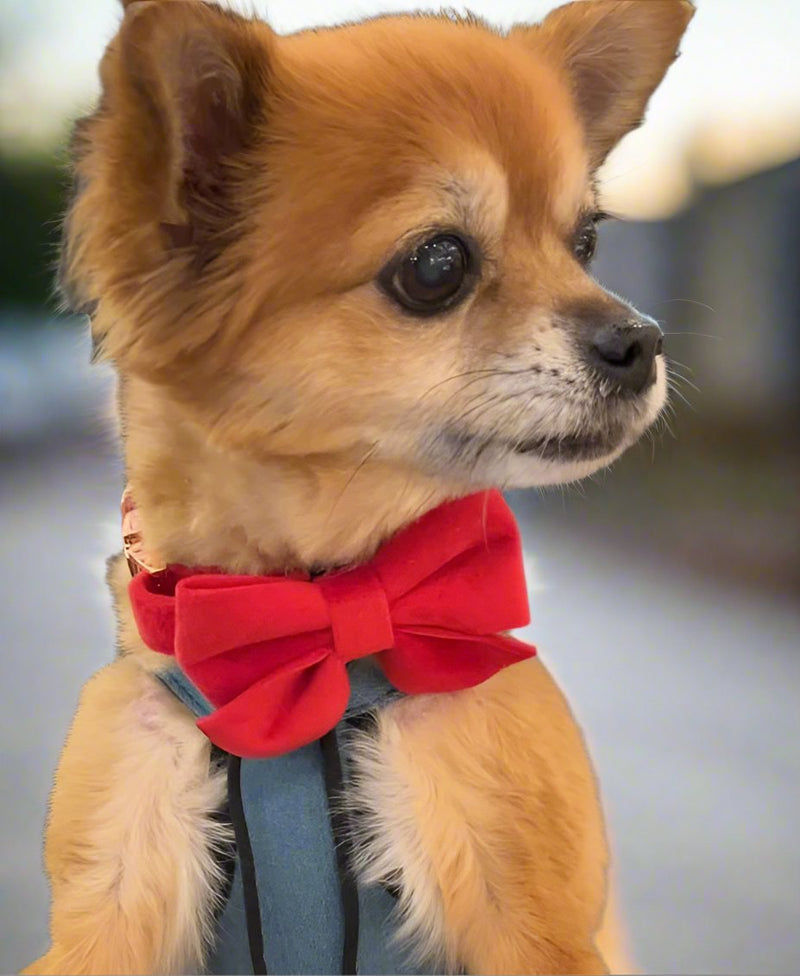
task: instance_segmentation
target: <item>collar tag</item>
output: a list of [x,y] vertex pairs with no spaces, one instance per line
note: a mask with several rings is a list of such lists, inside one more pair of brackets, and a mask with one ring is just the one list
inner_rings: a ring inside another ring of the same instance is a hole
[[122,529],[124,554],[132,577],[144,572],[151,574],[159,573],[166,569],[166,565],[161,562],[155,554],[146,550],[141,537],[141,528],[140,519],[130,489],[126,487],[121,502]]

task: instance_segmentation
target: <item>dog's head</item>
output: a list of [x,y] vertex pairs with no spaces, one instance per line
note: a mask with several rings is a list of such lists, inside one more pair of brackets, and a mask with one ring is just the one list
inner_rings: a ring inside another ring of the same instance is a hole
[[98,111],[76,131],[78,196],[68,221],[64,266],[68,290],[94,309],[95,339],[121,372],[146,377],[180,402],[213,443],[251,456],[338,455],[380,459],[422,471],[455,492],[483,485],[524,486],[580,478],[620,455],[654,420],[666,399],[665,369],[658,326],[592,280],[590,267],[599,216],[593,175],[615,144],[641,121],[647,102],[672,62],[693,9],[688,0],[594,0],[562,6],[537,26],[517,27],[504,36],[469,18],[399,16],[279,38],[266,25],[194,0],[131,3],[102,64],[103,97]]

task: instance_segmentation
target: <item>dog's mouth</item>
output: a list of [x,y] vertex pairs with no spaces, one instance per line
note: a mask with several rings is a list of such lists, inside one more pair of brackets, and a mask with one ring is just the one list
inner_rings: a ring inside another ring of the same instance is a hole
[[585,477],[614,461],[638,439],[656,419],[666,397],[665,377],[660,370],[656,385],[635,399],[606,395],[578,401],[574,398],[556,401],[545,397],[512,415],[487,416],[485,411],[474,428],[461,417],[426,431],[420,444],[426,467],[437,473],[473,484],[521,488],[571,482]]
[[562,462],[587,461],[600,459],[614,452],[620,445],[623,439],[622,434],[545,435],[516,440],[512,440],[499,435],[489,435],[450,430],[447,435],[452,445],[465,453],[473,453],[476,457],[492,451],[501,451],[508,454],[538,458],[545,461]]
[[526,455],[534,455],[544,460],[561,461],[590,460],[602,457],[613,452],[620,442],[620,438],[603,437],[595,435],[571,435],[567,436],[550,436],[530,438],[522,442],[506,442],[507,447],[515,454]]

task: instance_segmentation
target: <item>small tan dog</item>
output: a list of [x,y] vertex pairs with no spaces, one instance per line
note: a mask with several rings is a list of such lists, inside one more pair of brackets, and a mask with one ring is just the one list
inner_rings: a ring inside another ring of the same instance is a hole
[[[116,368],[128,483],[136,499],[145,544],[167,562],[257,575],[358,564],[401,527],[442,502],[489,486],[520,487],[574,481],[615,460],[654,421],[666,399],[666,379],[658,328],[595,283],[588,272],[599,217],[594,174],[614,145],[642,120],[648,100],[668,69],[694,8],[687,0],[592,0],[564,5],[539,24],[500,34],[474,18],[401,15],[279,38],[267,25],[195,0],[130,3],[103,60],[101,105],[77,127],[74,148],[78,195],[67,220],[63,276],[73,305],[91,309],[94,343]],[[598,973],[622,964],[604,935],[608,925],[606,840],[597,789],[582,737],[559,690],[537,659],[514,666],[467,692],[406,697],[381,711],[360,771],[361,801],[378,825],[371,850],[359,852],[373,879],[400,879],[399,908],[409,944],[450,971],[480,973]],[[58,768],[47,829],[46,860],[53,897],[51,947],[29,973],[179,973],[204,966],[218,897],[219,869],[214,854],[227,787],[191,714],[152,676],[164,659],[144,646],[131,617],[126,561],[110,563],[121,653],[87,684]]]

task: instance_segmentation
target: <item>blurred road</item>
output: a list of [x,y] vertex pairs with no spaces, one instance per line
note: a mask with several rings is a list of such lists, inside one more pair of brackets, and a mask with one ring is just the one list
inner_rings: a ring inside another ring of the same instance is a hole
[[[689,576],[648,552],[612,545],[613,532],[587,536],[564,511],[526,494],[511,499],[522,519],[531,566],[533,621],[529,636],[564,685],[585,728],[603,783],[626,911],[639,965],[651,973],[800,973],[800,849],[795,826],[800,805],[800,613],[793,605]],[[102,579],[105,557],[119,547],[117,507],[121,483],[120,466],[109,440],[98,434],[92,441],[49,440],[32,452],[0,455],[0,539],[0,648],[0,739],[3,751],[0,845],[0,971],[12,971],[29,961],[45,944],[47,892],[40,864],[41,835],[52,771],[83,681],[113,655],[112,619]]]

